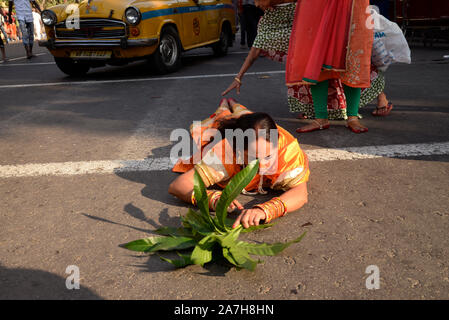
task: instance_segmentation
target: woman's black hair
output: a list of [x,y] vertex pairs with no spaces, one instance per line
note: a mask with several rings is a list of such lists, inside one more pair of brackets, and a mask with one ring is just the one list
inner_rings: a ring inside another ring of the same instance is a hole
[[[257,135],[260,130],[265,131],[265,137],[267,141],[270,141],[271,134],[271,130],[278,130],[275,121],[266,113],[260,112],[251,113],[245,114],[237,118],[226,119],[222,121],[217,129],[221,134],[224,139],[226,136],[226,130],[233,130],[240,129],[244,132],[248,129],[254,129]],[[245,138],[244,146],[244,150],[248,150],[248,142]],[[235,150],[236,146],[235,141],[232,141],[232,144]],[[237,139],[234,135],[233,140]]]

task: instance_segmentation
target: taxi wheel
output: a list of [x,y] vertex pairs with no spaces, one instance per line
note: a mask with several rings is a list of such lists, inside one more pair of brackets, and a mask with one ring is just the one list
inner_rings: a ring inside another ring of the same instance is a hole
[[83,76],[89,71],[90,67],[88,64],[77,61],[67,58],[55,58],[55,60],[56,64],[61,71],[70,76]]
[[159,45],[157,49],[150,59],[152,64],[156,69],[157,73],[163,74],[173,72],[179,69],[181,65],[181,47],[179,37],[177,31],[173,27],[169,26],[162,31]]
[[223,25],[222,30],[220,36],[220,40],[212,46],[213,51],[216,56],[222,56],[226,55],[230,46],[231,36],[232,38],[231,32],[228,26],[227,25]]

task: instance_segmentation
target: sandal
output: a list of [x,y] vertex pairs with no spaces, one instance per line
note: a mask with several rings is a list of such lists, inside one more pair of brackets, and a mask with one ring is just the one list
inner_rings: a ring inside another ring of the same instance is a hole
[[350,122],[358,121],[358,119],[356,118],[352,118],[347,120],[347,124],[345,126],[354,133],[358,133],[356,134],[368,132],[368,128],[361,126],[360,122],[359,125],[356,127],[359,129],[357,129],[349,125]]
[[373,116],[385,116],[389,115],[392,109],[393,109],[393,105],[391,102],[387,102],[389,103],[385,106],[381,107],[377,106],[375,110],[372,113]]
[[329,128],[330,127],[330,123],[324,124],[324,125],[320,123],[320,122],[315,119],[316,120],[312,120],[319,126],[308,129],[299,128],[297,129],[296,130],[297,133],[304,133],[311,132],[319,130],[324,130]]

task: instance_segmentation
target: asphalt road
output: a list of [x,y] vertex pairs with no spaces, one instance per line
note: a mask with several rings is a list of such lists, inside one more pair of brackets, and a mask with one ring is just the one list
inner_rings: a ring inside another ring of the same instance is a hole
[[[301,243],[292,246],[276,257],[265,257],[255,272],[239,271],[217,264],[176,270],[156,256],[136,254],[121,248],[120,244],[150,235],[160,225],[178,226],[180,215],[186,213],[188,207],[167,193],[168,184],[177,176],[162,166],[146,170],[107,170],[103,167],[111,161],[158,159],[170,156],[170,131],[179,128],[188,128],[192,121],[204,119],[214,111],[220,99],[220,93],[231,83],[247,52],[235,46],[227,57],[213,58],[210,48],[191,51],[184,56],[182,70],[162,78],[150,72],[144,63],[137,62],[127,66],[94,69],[84,78],[69,78],[57,69],[50,54],[41,48],[36,48],[37,57],[27,61],[19,45],[6,50],[11,60],[0,67],[0,299],[24,298],[53,299],[443,299],[449,299],[449,152],[432,150],[431,143],[449,144],[449,61],[442,59],[449,49],[412,48],[413,65],[392,65],[387,74],[387,95],[394,104],[394,112],[387,118],[372,118],[372,105],[360,110],[369,129],[368,134],[356,135],[347,130],[342,122],[333,122],[330,130],[297,136],[306,152],[321,152],[324,161],[310,161],[309,203],[303,208],[281,219],[275,227],[244,236],[249,240],[271,242],[290,240],[307,230],[308,234]],[[260,58],[250,71],[263,73],[245,77],[241,96],[232,95],[249,108],[271,113],[279,124],[292,132],[305,121],[296,119],[288,110],[282,65]],[[335,148],[386,146],[395,145],[402,151],[387,156],[362,159],[334,160],[329,156]],[[77,265],[80,271],[81,290],[67,290],[65,284],[68,265]],[[367,290],[365,268],[375,264],[380,270],[380,290]],[[238,198],[245,204],[265,201],[266,197],[242,196]],[[413,154],[411,144],[419,145],[430,152]],[[49,163],[63,163],[62,172],[49,167]],[[79,171],[78,165],[94,166],[89,172]]]

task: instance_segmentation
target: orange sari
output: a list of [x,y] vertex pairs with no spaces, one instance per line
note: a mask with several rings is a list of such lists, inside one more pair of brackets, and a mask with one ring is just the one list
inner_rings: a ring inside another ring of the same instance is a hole
[[[173,172],[178,172],[183,173],[195,168],[202,178],[206,186],[210,186],[216,184],[223,188],[225,187],[230,179],[242,169],[241,165],[224,160],[231,158],[235,159],[235,155],[226,154],[226,150],[232,150],[232,148],[226,148],[228,143],[226,139],[222,140],[209,150],[205,149],[209,141],[204,133],[209,128],[218,128],[220,121],[230,117],[238,117],[251,111],[241,105],[236,105],[233,110],[223,107],[218,108],[216,112],[207,119],[201,122],[201,126],[195,127],[191,126],[191,133],[193,138],[199,149],[199,154],[193,155],[188,161],[179,160],[173,168]],[[307,181],[310,173],[308,165],[308,159],[305,153],[301,149],[297,140],[288,131],[277,125],[278,133],[278,153],[277,166],[276,170],[268,175],[262,175],[258,173],[243,191],[243,193],[248,193],[251,191],[257,191],[254,193],[266,193],[262,187],[267,187],[277,190],[287,190]],[[196,165],[194,159],[199,157],[199,161]]]
[[302,0],[297,6],[289,46],[286,70],[286,81],[288,86],[303,84],[313,84],[330,79],[339,79],[345,84],[352,87],[366,88],[370,87],[370,76],[371,54],[373,38],[373,30],[366,27],[366,22],[369,16],[366,10],[370,0]]

